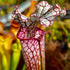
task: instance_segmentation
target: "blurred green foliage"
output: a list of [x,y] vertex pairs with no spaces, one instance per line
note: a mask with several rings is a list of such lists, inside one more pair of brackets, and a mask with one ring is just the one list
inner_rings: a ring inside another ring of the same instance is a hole
[[21,47],[20,42],[17,38],[16,41],[16,42],[12,44],[12,51],[10,64],[10,70],[16,70],[17,66],[21,56]]
[[[64,0],[44,0],[45,1],[46,1],[51,4],[55,4],[56,3],[60,5],[64,3],[66,1]],[[40,0],[40,1],[44,1],[42,0]]]
[[11,4],[15,4],[16,2],[16,0],[0,0],[0,5],[4,5]]
[[4,5],[11,4],[9,5],[16,4],[20,4],[24,2],[25,1],[27,0],[0,0],[0,5]]

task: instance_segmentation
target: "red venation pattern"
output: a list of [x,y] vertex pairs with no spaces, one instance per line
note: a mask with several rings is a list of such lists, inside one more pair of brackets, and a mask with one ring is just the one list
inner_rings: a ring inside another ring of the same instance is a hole
[[17,37],[20,39],[27,39],[27,29],[26,28],[22,28],[22,26],[17,34]]
[[45,47],[44,36],[43,36],[40,41],[40,45],[41,57],[42,69],[43,70],[45,70]]
[[[20,40],[22,48],[23,54],[24,59],[28,70],[39,70],[44,69],[45,70],[45,66],[43,65],[42,64],[42,63],[45,64],[45,53],[44,40],[44,36],[46,32],[45,32],[42,30],[38,28],[35,28],[32,33],[31,36],[33,38],[27,38],[27,29],[25,28],[21,28],[19,31],[17,36]],[[32,36],[32,34],[33,34],[33,35]]]
[[41,59],[40,52],[39,48],[40,50],[39,41],[35,39],[27,39],[29,40],[25,40],[21,41],[22,48],[23,54],[24,59],[28,70],[40,70],[41,68]]

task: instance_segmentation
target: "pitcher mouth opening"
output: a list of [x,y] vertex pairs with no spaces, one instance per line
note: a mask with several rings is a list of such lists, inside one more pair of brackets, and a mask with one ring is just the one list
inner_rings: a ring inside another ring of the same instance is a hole
[[35,40],[33,39],[38,40],[40,41],[42,37],[46,34],[46,32],[36,27],[32,33],[35,35],[33,36],[29,36],[31,37],[26,36],[28,35],[27,31],[28,32],[26,28],[21,28],[17,35],[17,38],[21,40],[33,40],[31,39]]

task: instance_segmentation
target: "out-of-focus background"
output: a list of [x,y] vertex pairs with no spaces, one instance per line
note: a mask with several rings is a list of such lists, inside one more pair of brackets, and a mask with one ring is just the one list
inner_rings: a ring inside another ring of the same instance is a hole
[[[19,5],[19,10],[28,17],[30,17],[28,16],[36,11],[36,7],[35,7],[38,2],[43,0],[0,0],[0,70],[26,70],[26,68],[22,55],[21,47],[20,42],[17,38],[16,36],[19,29],[19,24],[13,23],[12,22],[11,17],[12,9],[13,11],[15,5]],[[47,32],[46,36],[45,34],[45,45],[46,61],[46,70],[70,70],[70,0],[46,0],[52,5],[56,3],[59,4],[62,8],[65,7],[67,12],[66,16],[62,17],[60,17],[60,16],[55,19],[57,20],[55,20],[53,25],[47,28],[44,27],[40,25],[37,26]]]

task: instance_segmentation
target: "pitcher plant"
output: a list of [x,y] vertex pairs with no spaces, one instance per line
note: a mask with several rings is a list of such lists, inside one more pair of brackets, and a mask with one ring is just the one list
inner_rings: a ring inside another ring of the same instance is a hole
[[37,11],[29,16],[28,18],[24,15],[21,14],[18,8],[18,6],[14,6],[16,7],[14,11],[12,13],[12,20],[13,20],[19,23],[20,25],[20,29],[18,33],[17,34],[17,38],[20,39],[21,44],[22,48],[23,58],[24,58],[27,69],[28,70],[45,70],[45,45],[44,38],[45,40],[44,36],[46,32],[38,28],[37,26],[39,23],[44,26],[47,27],[51,26],[54,22],[55,17],[61,14],[62,16],[66,14],[66,13],[65,9],[61,10],[60,6],[56,4],[53,5],[53,6],[47,3],[49,2],[46,1],[42,1],[40,2],[36,5]]

